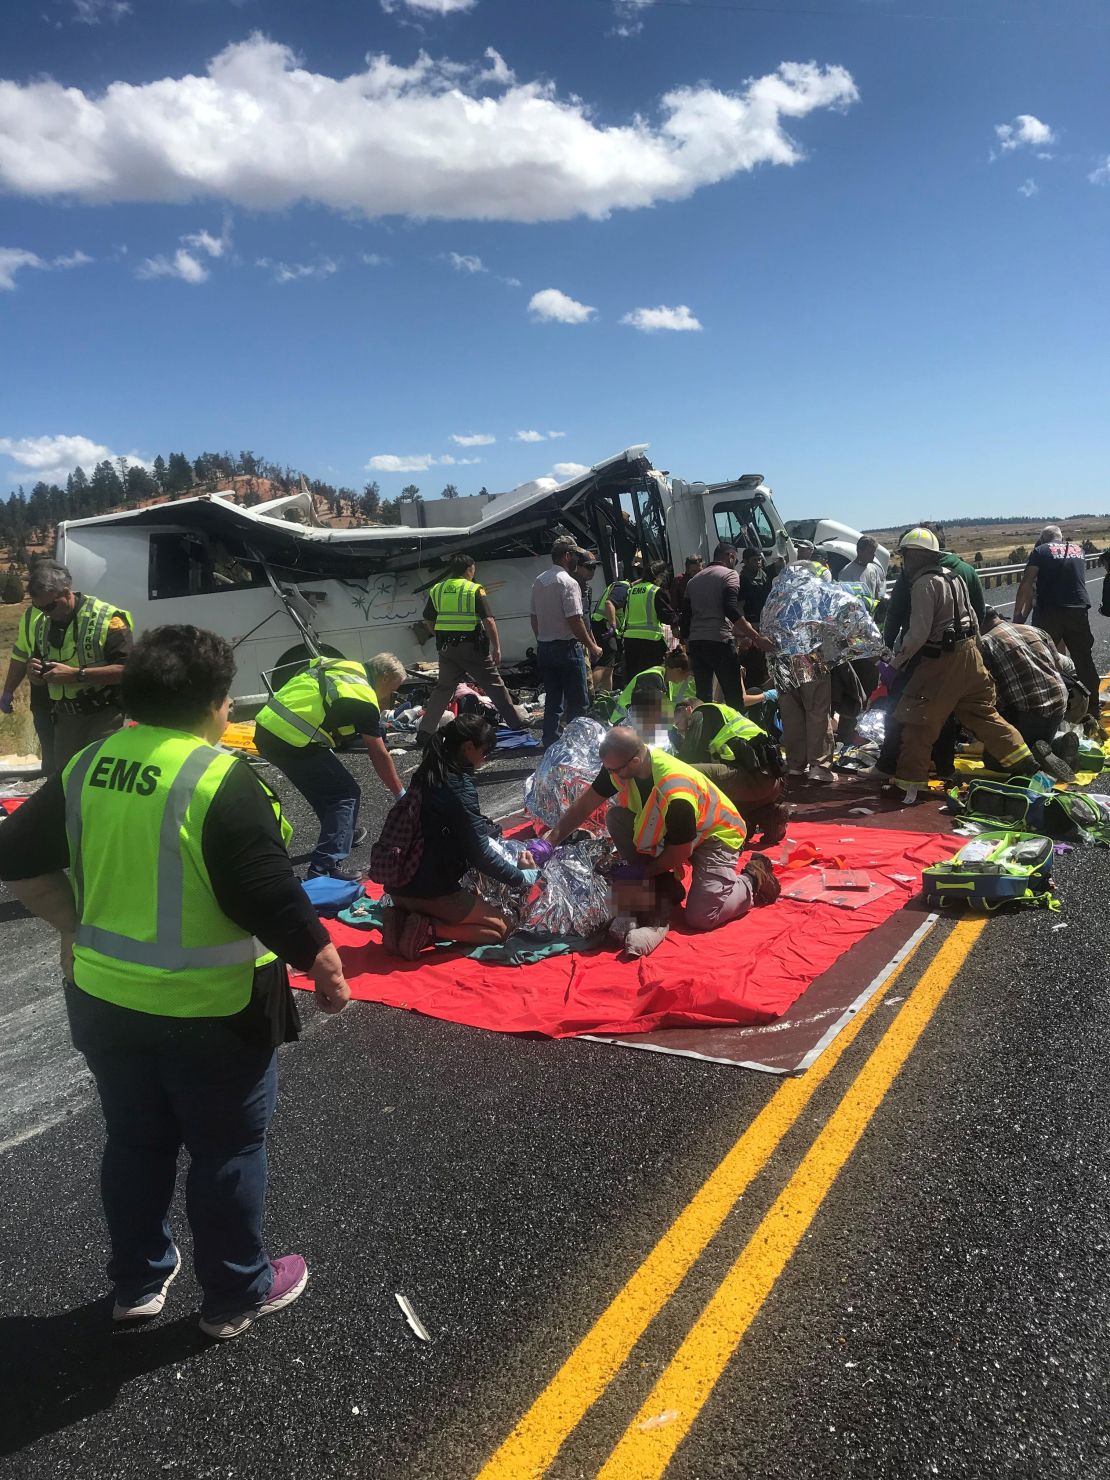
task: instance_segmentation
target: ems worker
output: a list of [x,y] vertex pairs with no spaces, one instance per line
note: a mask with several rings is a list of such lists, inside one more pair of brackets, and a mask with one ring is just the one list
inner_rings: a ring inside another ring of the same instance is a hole
[[931,530],[919,527],[907,531],[899,546],[910,591],[910,613],[907,633],[893,663],[906,678],[893,716],[902,731],[894,783],[907,803],[916,800],[918,789],[927,785],[931,749],[950,714],[979,740],[1005,771],[1027,774],[1037,771],[1037,764],[1020,733],[997,713],[995,687],[980,655],[978,622],[962,577],[941,565],[939,541]]
[[625,678],[631,680],[644,670],[662,664],[667,651],[667,642],[663,629],[665,625],[677,628],[678,619],[661,585],[666,573],[666,566],[661,562],[653,562],[649,572],[641,572],[628,590],[627,601],[619,621],[619,631],[623,641]]
[[356,779],[334,754],[336,747],[357,733],[363,738],[375,772],[396,799],[405,792],[380,731],[380,711],[389,705],[407,674],[401,660],[387,653],[374,656],[367,665],[345,659],[317,658],[280,688],[256,717],[255,744],[260,755],[280,770],[305,797],[320,821],[320,834],[309,863],[308,877],[326,875],[352,881],[363,876],[343,867],[344,859],[366,838],[366,829],[356,827],[362,792]]
[[[40,561],[31,569],[27,590],[38,616],[28,630],[31,646],[29,670],[32,681],[46,682],[53,722],[53,763],[60,768],[85,745],[119,730],[124,718],[119,685],[124,666],[133,645],[131,614],[97,598],[74,591],[69,569],[55,561]],[[8,681],[17,676],[9,669]]]
[[[606,733],[599,748],[603,768],[596,779],[576,798],[547,836],[556,845],[612,798],[616,798],[606,817],[609,832],[622,858],[649,879],[669,872],[679,877],[688,862],[692,870],[685,906],[685,923],[694,930],[710,930],[740,917],[753,905],[772,903],[780,891],[770,863],[758,853],[737,873],[738,856],[745,842],[745,822],[728,798],[698,770],[661,750],[647,746],[632,729],[617,726]],[[659,944],[668,930],[664,924],[654,942],[644,940],[642,954]]]
[[787,830],[789,812],[784,802],[786,768],[779,747],[759,725],[725,704],[702,704],[696,699],[683,699],[674,708],[674,727],[681,738],[677,753],[679,759],[700,771],[731,800],[751,830],[759,830],[759,846],[766,847],[781,841]]
[[[36,626],[44,620],[43,614],[30,605],[21,616],[3,690],[0,694],[0,713],[11,714],[13,707],[13,696],[29,670],[34,649]],[[52,707],[45,679],[32,676],[29,680],[30,710],[40,750],[42,774],[48,775],[54,772],[54,729]]]
[[298,1253],[271,1259],[261,1236],[267,1174],[266,1133],[277,1095],[276,1045],[297,1038],[299,1025],[284,961],[311,974],[322,1011],[339,1012],[350,998],[339,957],[292,872],[278,802],[245,762],[217,748],[226,723],[234,659],[224,639],[190,626],[169,626],[146,633],[127,664],[121,685],[127,713],[138,723],[84,749],[0,828],[0,877],[25,905],[60,931],[66,1005],[74,1044],[84,1055],[97,1085],[107,1129],[100,1184],[112,1250],[107,1273],[114,1287],[113,1321],[133,1324],[159,1315],[182,1260],[168,1223],[180,1148],[188,1150],[187,1207],[196,1276],[202,1291],[201,1330],[218,1340],[239,1336],[260,1316],[279,1311],[299,1297],[309,1274]]
[[670,721],[677,702],[694,697],[694,686],[689,657],[681,645],[670,650],[662,664],[642,671],[626,685],[619,697],[618,704],[626,713],[637,715],[647,696],[651,711],[650,724],[644,729],[634,719],[633,727],[648,736],[657,724]]
[[441,716],[460,682],[468,677],[487,693],[507,727],[518,730],[527,723],[526,717],[517,709],[498,670],[501,659],[500,639],[484,588],[474,580],[476,566],[473,556],[459,553],[450,558],[446,577],[431,587],[423,614],[425,622],[434,623],[439,667],[438,680],[426,704],[416,735],[417,746],[424,748],[435,733]]

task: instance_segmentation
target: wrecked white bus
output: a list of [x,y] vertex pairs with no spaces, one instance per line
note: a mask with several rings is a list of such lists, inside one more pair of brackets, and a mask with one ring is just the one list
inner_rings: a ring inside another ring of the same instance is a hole
[[[387,649],[409,664],[435,655],[431,644],[422,647],[413,629],[449,554],[463,548],[474,555],[497,617],[506,665],[524,660],[534,643],[529,618],[531,585],[547,564],[554,535],[567,531],[599,553],[606,580],[626,571],[635,552],[680,569],[687,554],[709,555],[717,541],[760,546],[769,557],[793,558],[793,546],[761,474],[713,484],[687,483],[652,467],[644,446],[634,446],[559,486],[546,479],[488,499],[476,523],[463,526],[336,528],[321,524],[311,495],[300,492],[245,509],[220,492],[60,525],[57,555],[73,573],[76,588],[111,600],[132,611],[138,630],[166,623],[192,623],[219,632],[236,647],[236,700],[259,702],[313,653],[364,659]],[[434,505],[419,511],[435,518]]]

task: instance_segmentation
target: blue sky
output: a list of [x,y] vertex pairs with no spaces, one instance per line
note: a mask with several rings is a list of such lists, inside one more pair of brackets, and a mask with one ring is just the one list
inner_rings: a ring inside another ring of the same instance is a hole
[[866,525],[976,513],[1105,511],[1109,504],[1110,23],[1100,0],[829,0],[828,4],[734,7],[729,0],[347,0],[35,0],[2,8],[0,47],[0,489],[94,455],[244,449],[348,485],[499,490],[648,440],[656,464],[692,480],[763,471],[785,517],[831,516]]

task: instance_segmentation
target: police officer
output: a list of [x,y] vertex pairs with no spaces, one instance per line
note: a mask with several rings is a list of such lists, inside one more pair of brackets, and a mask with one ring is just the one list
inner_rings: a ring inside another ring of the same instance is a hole
[[32,568],[27,587],[37,617],[28,623],[29,661],[21,665],[22,646],[14,652],[0,707],[10,713],[12,691],[27,670],[33,682],[46,682],[53,725],[53,764],[60,768],[82,747],[119,729],[124,717],[119,688],[121,675],[132,646],[132,621],[129,613],[95,597],[73,591],[70,570],[56,561],[40,561]]
[[681,738],[677,751],[679,759],[696,768],[731,800],[754,833],[758,829],[760,847],[773,845],[785,836],[790,814],[785,804],[785,765],[779,747],[762,728],[740,712],[722,703],[702,703],[693,698],[678,700],[674,712],[674,727]]
[[338,1013],[350,997],[341,962],[291,869],[278,802],[242,760],[216,747],[226,725],[233,658],[224,639],[193,627],[171,626],[148,632],[136,647],[121,681],[124,704],[136,724],[84,749],[0,828],[0,877],[25,905],[61,932],[66,1004],[74,1043],[84,1055],[97,1085],[107,1129],[100,1185],[112,1248],[107,1273],[114,1286],[113,1321],[135,1324],[159,1315],[182,1260],[168,1223],[180,1147],[190,1152],[187,1205],[196,1275],[202,1291],[201,1330],[219,1340],[241,1335],[256,1319],[290,1305],[304,1290],[309,1271],[299,1253],[271,1259],[261,1235],[267,1173],[265,1140],[276,1097],[276,1047],[300,1031],[284,961],[311,974],[322,1010]]
[[[37,625],[44,620],[43,615],[33,606],[28,606],[20,620],[3,690],[0,694],[0,713],[11,714],[13,707],[13,696],[29,670],[33,653]],[[49,775],[54,771],[54,730],[52,708],[45,680],[38,677],[29,679],[30,709],[33,723],[40,749],[42,774]]]
[[490,610],[485,589],[475,581],[476,562],[472,556],[460,552],[449,559],[446,577],[431,587],[423,615],[426,622],[434,624],[439,664],[438,681],[426,703],[416,736],[417,746],[426,747],[460,681],[469,678],[490,697],[505,724],[516,730],[528,723],[525,716],[517,709],[500,674],[501,647],[497,626]]
[[282,686],[255,718],[255,745],[260,755],[280,770],[304,796],[320,820],[320,833],[308,867],[308,877],[327,875],[352,882],[362,874],[342,867],[345,859],[366,838],[366,829],[356,826],[362,793],[355,778],[333,753],[338,746],[358,734],[363,738],[375,772],[396,799],[405,792],[379,727],[381,708],[388,707],[407,674],[404,665],[393,654],[378,654],[366,665],[347,659],[317,658]]
[[620,616],[619,629],[624,648],[624,671],[626,680],[632,679],[645,669],[660,665],[666,656],[667,644],[663,630],[664,624],[677,628],[678,620],[665,593],[660,588],[667,569],[663,562],[654,562],[646,572],[642,570],[628,590],[627,602]]

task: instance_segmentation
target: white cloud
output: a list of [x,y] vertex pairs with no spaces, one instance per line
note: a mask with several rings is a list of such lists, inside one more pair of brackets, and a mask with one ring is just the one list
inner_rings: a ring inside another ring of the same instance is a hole
[[256,260],[256,266],[272,271],[274,281],[280,284],[308,279],[324,279],[338,272],[339,262],[330,258],[320,258],[314,263],[298,263],[288,264],[263,257]]
[[132,11],[132,7],[128,0],[73,0],[75,21],[86,25],[97,25],[104,21],[117,22]]
[[[84,435],[60,435],[20,438],[0,437],[0,454],[9,458],[18,465],[14,478],[26,477],[47,482],[64,480],[77,464],[87,471],[105,459],[115,461],[117,455],[104,444],[99,444]],[[145,460],[134,453],[125,455],[126,462],[150,466]]]
[[538,443],[547,440],[545,434],[539,431],[534,430],[522,430],[515,433],[513,439],[515,441],[525,443]]
[[201,260],[202,255],[214,259],[221,259],[230,246],[230,228],[226,221],[219,237],[214,236],[205,229],[179,237],[181,245],[172,255],[162,254],[147,259],[134,271],[137,277],[148,280],[166,277],[175,278],[192,285],[198,285],[208,280],[210,272]]
[[[430,454],[409,455],[379,454],[371,457],[365,466],[367,470],[388,473],[425,472],[441,460]],[[454,461],[448,458],[448,462]]]
[[686,305],[671,307],[661,305],[655,308],[639,308],[630,312],[622,317],[621,323],[629,325],[647,333],[662,331],[701,331],[703,326]]
[[14,290],[16,286],[16,274],[24,268],[43,271],[71,269],[91,263],[94,259],[80,250],[50,259],[43,258],[37,253],[23,249],[0,247],[0,290]]
[[461,447],[485,446],[494,444],[497,440],[495,435],[479,433],[475,434],[451,434],[451,440]]
[[203,76],[170,77],[147,83],[114,82],[98,95],[48,79],[0,83],[0,190],[34,198],[75,197],[88,202],[184,202],[206,197],[276,211],[303,200],[372,217],[399,215],[424,219],[545,221],[592,217],[688,198],[694,191],[766,164],[794,165],[805,156],[785,125],[820,109],[842,109],[857,99],[856,85],[844,67],[791,62],[730,92],[705,84],[677,87],[662,95],[654,116],[635,114],[624,123],[600,124],[588,100],[561,96],[547,80],[496,85],[479,69],[421,55],[407,68],[378,55],[350,77],[332,77],[305,69],[290,49],[257,34],[218,53]]
[[515,74],[502,57],[494,48],[488,47],[484,54],[490,65],[479,74],[479,82],[500,86],[509,86],[516,82]]
[[360,260],[366,265],[370,267],[376,267],[388,264],[389,259],[381,254],[373,253],[363,253]]
[[535,293],[529,301],[528,309],[538,321],[551,321],[573,324],[588,322],[596,313],[596,309],[579,302],[555,288],[548,288]]
[[209,271],[194,254],[181,247],[171,257],[162,255],[146,259],[142,265],[136,269],[136,276],[142,279],[149,280],[165,277],[175,278],[192,285],[198,285],[208,280]]
[[465,255],[452,251],[444,255],[456,271],[471,274],[480,274],[488,271],[480,257],[473,255]]
[[521,280],[515,277],[509,276],[505,277],[501,277],[500,281],[511,288],[520,288],[522,284]]
[[1018,193],[1027,198],[1035,196],[1038,192],[1039,188],[1035,181],[1031,178],[1027,178],[1022,184],[1017,187]]
[[589,466],[571,461],[554,463],[552,470],[553,476],[561,482],[567,481],[573,478],[589,472]]
[[567,435],[564,431],[547,431],[547,438],[551,440],[563,438]]
[[[999,151],[1005,153],[1027,146],[1042,150],[1047,146],[1056,143],[1056,136],[1052,128],[1031,114],[1016,115],[1012,122],[995,126],[995,135],[999,142]],[[1043,154],[1039,157],[1050,157]]]
[[1100,164],[1089,174],[1088,179],[1091,184],[1110,184],[1110,155],[1107,155],[1101,164]]
[[429,15],[446,15],[472,9],[477,0],[381,0],[381,8],[388,14],[394,13],[401,6],[418,13]]

